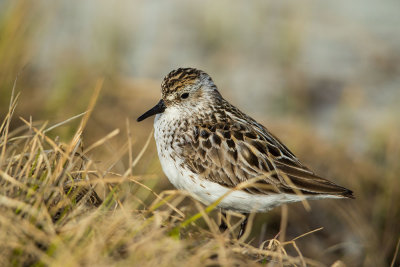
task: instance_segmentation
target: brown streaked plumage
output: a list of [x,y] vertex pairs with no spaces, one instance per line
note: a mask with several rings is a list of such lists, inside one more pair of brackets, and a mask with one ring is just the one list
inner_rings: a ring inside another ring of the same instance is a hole
[[199,77],[202,72],[202,71],[196,69],[190,68],[181,68],[170,72],[164,79],[161,85],[163,97],[167,95],[180,90],[186,86],[191,85],[197,82]]
[[281,204],[308,199],[331,198],[353,198],[352,191],[318,176],[302,164],[290,150],[264,127],[229,103],[223,98],[209,75],[202,71],[192,68],[180,68],[169,73],[162,83],[162,99],[155,107],[139,117],[138,122],[150,116],[157,114],[154,125],[158,152],[163,169],[169,179],[177,188],[187,190],[197,199],[208,205],[230,190],[235,188],[243,182],[252,181],[249,185],[229,193],[218,205],[221,209],[234,210],[244,213],[266,211]]
[[[264,129],[258,131],[246,124],[231,121],[226,124],[213,124],[209,122],[201,125],[196,125],[193,131],[193,142],[189,142],[182,145],[182,155],[188,168],[193,172],[208,180],[229,188],[234,188],[240,183],[265,174],[265,178],[256,182],[250,187],[242,189],[250,193],[257,194],[280,193],[278,192],[296,194],[295,189],[306,195],[323,194],[329,194],[347,197],[352,197],[351,191],[316,175],[302,164],[298,160],[283,144]],[[256,128],[260,126],[252,125]]]

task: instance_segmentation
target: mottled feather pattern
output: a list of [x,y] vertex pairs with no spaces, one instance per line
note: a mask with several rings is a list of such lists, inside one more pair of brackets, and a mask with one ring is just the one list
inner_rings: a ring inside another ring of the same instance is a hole
[[161,85],[163,98],[167,98],[167,96],[178,92],[185,88],[187,86],[193,85],[199,82],[200,79],[208,79],[212,84],[212,79],[203,71],[191,68],[180,68],[169,73],[164,79]]
[[[311,194],[326,193],[342,195],[346,195],[348,190],[317,176],[300,162],[287,147],[283,145],[280,141],[254,120],[244,115],[236,108],[224,101],[220,110],[216,110],[209,114],[205,114],[200,118],[196,116],[192,121],[202,121],[198,126],[189,120],[187,125],[195,125],[192,129],[179,131],[190,137],[190,141],[176,144],[182,149],[178,156],[184,159],[187,167],[202,178],[224,186],[232,188],[243,182],[261,176],[265,178],[258,180],[253,186],[243,189],[249,193],[262,194],[274,192],[296,193],[295,188],[304,194]],[[219,123],[212,117],[217,115]],[[292,184],[287,183],[289,178]]]
[[318,176],[300,162],[294,154],[277,138],[273,135],[262,125],[233,106],[222,97],[210,76],[204,72],[193,68],[183,68],[170,72],[162,81],[162,100],[148,114],[157,114],[154,125],[156,142],[162,167],[168,178],[177,188],[186,190],[191,193],[194,197],[207,204],[211,203],[219,197],[243,182],[251,181],[248,186],[236,190],[228,196],[218,205],[222,208],[236,210],[241,212],[260,211],[265,211],[279,205],[304,199],[333,198],[353,198],[352,191],[331,182]]

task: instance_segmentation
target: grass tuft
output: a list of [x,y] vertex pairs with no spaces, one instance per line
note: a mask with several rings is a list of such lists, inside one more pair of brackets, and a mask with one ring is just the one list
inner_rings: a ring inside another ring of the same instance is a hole
[[[201,205],[177,190],[164,191],[158,194],[143,182],[148,175],[132,175],[133,171],[149,144],[150,136],[136,158],[130,157],[128,167],[125,171],[117,173],[107,168],[99,167],[88,152],[105,143],[109,139],[119,134],[117,129],[85,150],[82,140],[82,133],[95,104],[101,85],[100,80],[95,88],[94,95],[87,111],[50,127],[46,123],[38,124],[21,118],[25,125],[13,131],[8,130],[17,102],[18,95],[12,98],[8,113],[1,125],[0,148],[2,152],[0,160],[0,225],[3,230],[0,234],[1,247],[0,264],[46,266],[71,265],[69,266],[98,265],[106,266],[113,265],[167,266],[187,264],[198,265],[254,265],[272,263],[280,265],[317,266],[321,264],[302,255],[296,244],[296,239],[284,242],[275,238],[264,242],[258,248],[231,237],[241,221],[233,225],[222,235],[218,230],[217,223],[209,213],[216,208],[217,202],[205,208]],[[81,116],[81,123],[70,142],[65,143],[47,136],[47,132]],[[142,200],[124,190],[122,184],[128,184],[148,193]],[[296,254],[290,255],[285,249],[290,246],[296,249]],[[198,211],[189,216],[185,211],[190,211],[189,205]],[[205,221],[207,228],[198,224],[199,220]],[[100,198],[98,191],[105,192],[104,198]],[[132,142],[127,141],[129,147]]]

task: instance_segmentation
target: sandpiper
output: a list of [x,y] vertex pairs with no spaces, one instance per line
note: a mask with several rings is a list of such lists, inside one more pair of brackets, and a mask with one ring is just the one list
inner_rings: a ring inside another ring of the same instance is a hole
[[[154,122],[155,138],[159,158],[164,172],[172,184],[177,188],[189,192],[194,198],[207,205],[217,201],[220,197],[225,195],[218,205],[223,211],[232,210],[245,215],[237,238],[243,235],[247,222],[248,214],[252,212],[265,212],[282,204],[312,199],[337,198],[354,198],[352,191],[318,176],[300,162],[294,154],[276,137],[263,126],[224,99],[209,75],[203,71],[193,68],[180,68],[169,73],[162,82],[162,99],[151,109],[136,120],[141,121],[156,114]],[[222,220],[220,230],[226,229],[226,222]]]

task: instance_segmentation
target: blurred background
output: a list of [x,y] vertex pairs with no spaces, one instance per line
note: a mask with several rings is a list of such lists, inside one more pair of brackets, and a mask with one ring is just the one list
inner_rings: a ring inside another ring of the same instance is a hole
[[[65,1],[36,1],[2,0],[0,4],[0,114],[3,118],[7,112],[13,83],[21,94],[12,127],[23,125],[19,117],[54,124],[85,111],[97,80],[105,78],[101,94],[84,135],[84,143],[88,146],[117,128],[121,130],[119,137],[109,140],[103,147],[92,152],[94,157],[107,166],[126,141],[129,127],[134,145],[134,156],[141,149],[152,128],[152,119],[137,124],[136,118],[159,101],[160,84],[164,76],[173,69],[180,67],[197,67],[209,73],[225,98],[263,124],[283,140],[300,159],[319,174],[353,190],[357,200],[311,202],[312,212],[305,211],[301,204],[289,205],[288,239],[320,227],[325,229],[298,241],[300,250],[307,256],[330,265],[338,258],[350,266],[385,266],[391,264],[400,235],[400,104],[400,2],[396,0],[314,1],[196,1],[179,0],[169,1]],[[156,178],[147,182],[158,190],[172,188],[162,172],[156,154],[154,140],[136,170],[136,174],[156,174]],[[275,236],[279,230],[280,212],[278,208],[271,213],[257,215],[252,235],[253,245]],[[68,142],[78,125],[79,119],[48,133]],[[127,157],[115,163],[114,169],[127,169]]]

